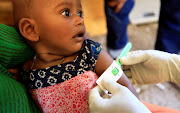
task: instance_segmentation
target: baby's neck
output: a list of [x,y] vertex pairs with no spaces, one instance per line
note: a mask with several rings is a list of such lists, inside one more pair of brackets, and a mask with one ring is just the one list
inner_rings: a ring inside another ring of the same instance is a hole
[[32,69],[41,69],[56,65],[57,65],[61,63],[65,63],[73,60],[77,57],[78,53],[72,55],[70,56],[63,56],[51,54],[37,54],[36,57],[33,62],[35,63],[33,64],[32,62]]
[[42,61],[40,62],[48,63],[52,62],[57,61],[64,58],[66,56],[52,54],[46,53],[47,54],[42,53],[44,54],[36,54],[36,59]]

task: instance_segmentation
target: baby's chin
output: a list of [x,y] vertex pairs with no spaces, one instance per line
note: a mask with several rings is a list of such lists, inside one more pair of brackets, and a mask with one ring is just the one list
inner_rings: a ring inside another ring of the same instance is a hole
[[73,50],[68,52],[71,53],[68,55],[72,55],[78,53],[84,46],[84,44],[82,44],[78,47],[75,47],[71,49]]

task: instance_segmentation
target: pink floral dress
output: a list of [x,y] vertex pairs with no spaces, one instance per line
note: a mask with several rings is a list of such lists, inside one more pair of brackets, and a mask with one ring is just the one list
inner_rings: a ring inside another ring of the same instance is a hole
[[62,64],[60,64],[43,69],[29,70],[27,71],[23,70],[20,77],[20,81],[28,87],[33,98],[40,108],[44,113],[87,113],[89,112],[88,105],[88,96],[89,90],[93,88],[96,84],[97,76],[94,72],[95,72],[95,65],[100,52],[102,48],[101,44],[98,43],[88,39],[84,41],[84,48],[83,48],[79,51],[79,55],[72,61]]

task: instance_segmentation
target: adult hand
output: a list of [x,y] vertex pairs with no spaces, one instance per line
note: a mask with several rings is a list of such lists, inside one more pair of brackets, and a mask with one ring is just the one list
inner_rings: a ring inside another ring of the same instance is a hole
[[102,96],[103,92],[99,87],[100,86],[97,86],[90,91],[89,96],[89,107],[90,113],[150,113],[150,111],[140,102],[138,98],[134,96],[135,95],[131,93],[129,89],[111,80],[103,79],[102,84],[112,95],[112,97],[108,99],[109,98],[104,99]]
[[124,66],[122,67],[124,72],[128,78],[129,78],[133,85],[134,84],[153,84],[169,81],[180,84],[180,57],[179,55],[167,53],[155,50],[145,50],[143,51],[142,50],[138,51],[129,52],[127,55],[127,56],[121,58],[120,61]]
[[125,3],[127,1],[125,0],[108,0],[108,5],[112,8],[113,8],[115,13],[118,13],[121,9]]

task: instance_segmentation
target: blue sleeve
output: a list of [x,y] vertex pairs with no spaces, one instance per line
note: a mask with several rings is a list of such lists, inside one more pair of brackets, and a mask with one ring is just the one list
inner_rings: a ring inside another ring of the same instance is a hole
[[[102,49],[102,45],[100,43],[93,41],[89,39],[87,39],[86,42],[87,46],[87,50],[88,54],[89,54],[97,60],[98,57]],[[88,51],[89,51],[89,52],[88,53]]]
[[93,40],[87,39],[85,41],[85,52],[87,59],[86,57],[86,61],[91,69],[91,70],[95,72],[95,66],[99,55],[102,49],[102,45],[100,43],[92,41]]

